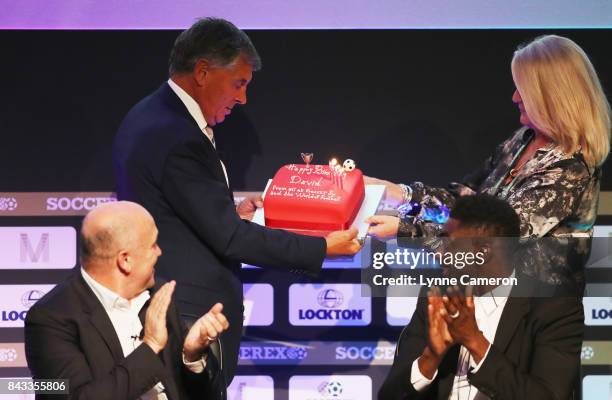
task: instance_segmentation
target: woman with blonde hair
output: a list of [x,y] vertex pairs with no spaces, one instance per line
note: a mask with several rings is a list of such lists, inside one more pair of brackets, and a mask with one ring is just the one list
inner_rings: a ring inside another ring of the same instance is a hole
[[[416,181],[408,185],[398,184],[367,177],[367,183],[385,184],[387,188],[387,199],[399,203],[399,209],[427,203],[451,209],[457,196],[486,193],[508,200],[521,219],[521,237],[525,239],[554,238],[563,240],[565,244],[560,248],[560,240],[540,240],[527,247],[521,264],[522,272],[553,284],[575,283],[581,291],[584,287],[584,266],[590,251],[590,240],[565,240],[569,238],[591,238],[596,217],[602,165],[610,151],[610,108],[597,75],[588,57],[580,47],[570,39],[554,35],[547,35],[538,38],[515,51],[511,66],[512,74],[516,89],[512,97],[520,112],[520,121],[523,126],[511,137],[498,146],[480,169],[466,176],[460,183],[454,182],[447,188],[435,188]],[[376,215],[369,218],[371,235],[381,238],[396,236],[420,237],[437,236],[441,230],[441,223],[425,219],[422,212],[417,216],[393,217]]]

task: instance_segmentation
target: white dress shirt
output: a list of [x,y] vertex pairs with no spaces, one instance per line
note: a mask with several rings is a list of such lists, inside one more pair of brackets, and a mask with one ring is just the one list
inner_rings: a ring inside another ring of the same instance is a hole
[[[178,85],[170,79],[167,82],[170,87],[184,104],[188,111],[204,134],[210,141],[216,150],[216,146],[212,129],[208,125],[197,102],[186,92]],[[226,169],[224,163],[220,160],[221,164],[228,187],[229,187],[229,181]]]
[[[467,377],[468,371],[474,373],[478,371],[489,353],[490,347],[494,340],[497,328],[504,308],[511,290],[513,286],[499,286],[490,292],[482,296],[474,296],[475,317],[478,327],[490,344],[484,356],[477,365],[467,349],[463,346],[460,347],[457,369],[454,379],[452,388],[449,396],[449,400],[477,400],[488,399],[488,397],[481,393],[474,387],[470,384]],[[418,366],[418,357],[412,364],[410,380],[416,391],[423,391],[437,376],[437,369],[432,379],[426,378],[421,372]],[[514,278],[515,274],[514,271],[510,277]]]
[[[81,273],[85,281],[99,300],[106,312],[114,328],[120,343],[125,358],[144,342],[139,338],[143,327],[138,314],[142,308],[150,298],[150,294],[146,290],[130,301],[123,298],[98,282],[88,274],[85,270],[81,268]],[[167,400],[167,396],[164,394],[165,389],[162,383],[158,382],[154,387],[140,397],[140,400]],[[205,360],[203,358],[194,362],[186,362],[183,356],[183,363],[194,373],[201,373],[205,367]]]

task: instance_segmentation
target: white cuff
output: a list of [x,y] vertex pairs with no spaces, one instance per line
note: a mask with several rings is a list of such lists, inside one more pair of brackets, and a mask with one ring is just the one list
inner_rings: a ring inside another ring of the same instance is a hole
[[421,373],[418,364],[419,357],[413,361],[411,372],[411,378],[410,376],[411,383],[416,391],[421,391],[431,384],[436,377],[438,373],[437,368],[431,380],[427,378]]
[[185,353],[182,353],[182,360],[184,365],[192,372],[198,374],[203,372],[206,366],[206,358],[207,354],[206,353],[198,360],[192,362],[188,362],[185,357]]
[[487,356],[491,348],[491,344],[489,342],[489,345],[485,354],[478,364],[476,364],[473,357],[469,357],[469,365],[471,373],[475,373],[479,370]]

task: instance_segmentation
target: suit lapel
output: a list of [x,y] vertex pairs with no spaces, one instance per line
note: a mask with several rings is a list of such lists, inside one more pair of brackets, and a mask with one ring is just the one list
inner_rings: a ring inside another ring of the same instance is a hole
[[221,163],[222,161],[219,155],[216,150],[207,138],[203,137],[202,139],[207,143],[203,144],[206,149],[206,153],[205,161],[208,165],[210,170],[213,171],[216,178],[223,183],[223,185],[227,187],[228,183],[226,180]]
[[[505,352],[520,323],[529,311],[530,307],[530,301],[528,296],[532,294],[535,289],[535,282],[529,279],[523,279],[519,281],[519,286],[514,289],[508,299],[501,316],[496,332],[494,343],[497,348],[503,352]],[[448,352],[444,360],[444,365],[440,365],[439,372],[447,372],[439,378],[438,395],[438,399],[447,399],[451,392],[457,368],[460,346],[455,344]]]
[[[72,285],[82,300],[83,310],[89,316],[89,320],[95,328],[106,344],[115,361],[118,362],[123,361],[124,357],[122,348],[111,321],[103,307],[95,295],[81,276],[80,269],[78,269]],[[165,388],[165,392],[169,400],[175,400],[180,398],[176,384],[173,377],[173,369],[170,340],[162,352],[162,359],[166,367],[165,370],[166,373],[162,382]],[[145,318],[149,303],[149,300],[142,308],[138,315],[143,327],[141,334],[141,339],[144,334],[144,330]],[[170,335],[173,328],[169,323],[168,330]]]
[[196,121],[190,113],[185,105],[178,96],[165,81],[160,88],[159,91],[165,99],[166,104],[170,105],[171,108],[190,121],[194,128],[194,134],[202,140],[204,144],[203,146],[206,152],[206,155],[204,161],[208,166],[210,170],[214,173],[215,177],[227,187],[227,182],[221,164],[221,159],[215,148],[210,141],[201,130]]
[[[520,322],[529,311],[530,305],[529,295],[533,293],[536,287],[534,281],[527,279],[519,280],[519,286],[512,291],[511,297],[508,298],[500,319],[493,344],[504,353]],[[437,396],[440,400],[449,398],[456,373],[460,349],[460,345],[454,345],[448,352],[439,368],[438,387]]]
[[505,352],[520,322],[529,311],[530,307],[530,296],[533,296],[537,288],[537,282],[532,279],[525,277],[519,277],[518,286],[514,287],[508,299],[501,316],[495,335],[494,343],[498,349]]
[[[216,154],[220,161],[221,163],[222,161],[227,173],[227,165],[224,161],[225,155],[224,157],[224,153],[215,149]],[[229,181],[229,174],[226,182],[228,187],[229,194],[232,201],[233,203],[234,201],[233,190],[231,185],[231,181]],[[223,179],[225,182],[225,173],[224,175],[222,170],[221,172],[223,175]]]
[[101,304],[82,277],[79,270],[74,283],[75,289],[82,299],[83,303],[83,311],[89,315],[89,320],[96,329],[106,344],[115,361],[121,361],[124,357],[122,348],[113,326],[106,312]]

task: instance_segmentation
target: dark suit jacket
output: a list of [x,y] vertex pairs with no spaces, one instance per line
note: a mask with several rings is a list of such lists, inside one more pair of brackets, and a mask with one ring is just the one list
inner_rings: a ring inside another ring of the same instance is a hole
[[[511,295],[516,296],[519,287],[522,292],[520,297],[509,297],[503,311],[492,347],[477,373],[468,373],[468,381],[484,394],[493,399],[523,400],[568,399],[579,372],[581,346],[584,329],[584,316],[581,301],[575,297],[555,297],[545,298],[525,297],[530,293],[540,295],[551,287],[522,276]],[[419,300],[411,322],[401,333],[392,368],[379,392],[379,400],[402,399],[448,399],[456,372],[460,346],[455,344],[447,353],[438,369],[438,376],[421,394],[415,390],[410,381],[412,362],[422,354],[427,342],[427,298],[423,296]]]
[[177,301],[182,314],[188,318],[201,315],[217,302],[223,302],[230,325],[229,329],[223,336],[223,368],[229,384],[236,366],[243,321],[242,286],[238,274],[241,262],[258,265],[300,270],[315,274],[319,272],[325,255],[326,246],[324,239],[293,234],[282,230],[268,229],[240,218],[236,212],[231,190],[227,186],[218,155],[184,105],[165,82],[157,91],[137,104],[128,114],[119,128],[113,147],[113,161],[118,198],[140,203],[153,215],[159,230],[159,243],[163,253],[155,267],[163,277],[177,281]]
[[[167,319],[169,338],[167,345],[158,356],[144,342],[125,358],[120,343],[111,321],[101,303],[82,277],[80,271],[76,271],[66,282],[59,285],[37,302],[28,312],[25,324],[26,357],[33,377],[37,379],[69,379],[69,396],[48,396],[51,399],[67,398],[74,399],[117,400],[135,400],[161,380],[169,400],[222,398],[219,374],[214,357],[208,357],[206,369],[202,374],[193,374],[182,363],[182,348],[185,332],[174,302],[169,307]],[[145,303],[139,315],[144,327],[144,317],[149,303]],[[37,399],[47,398],[38,394]]]

